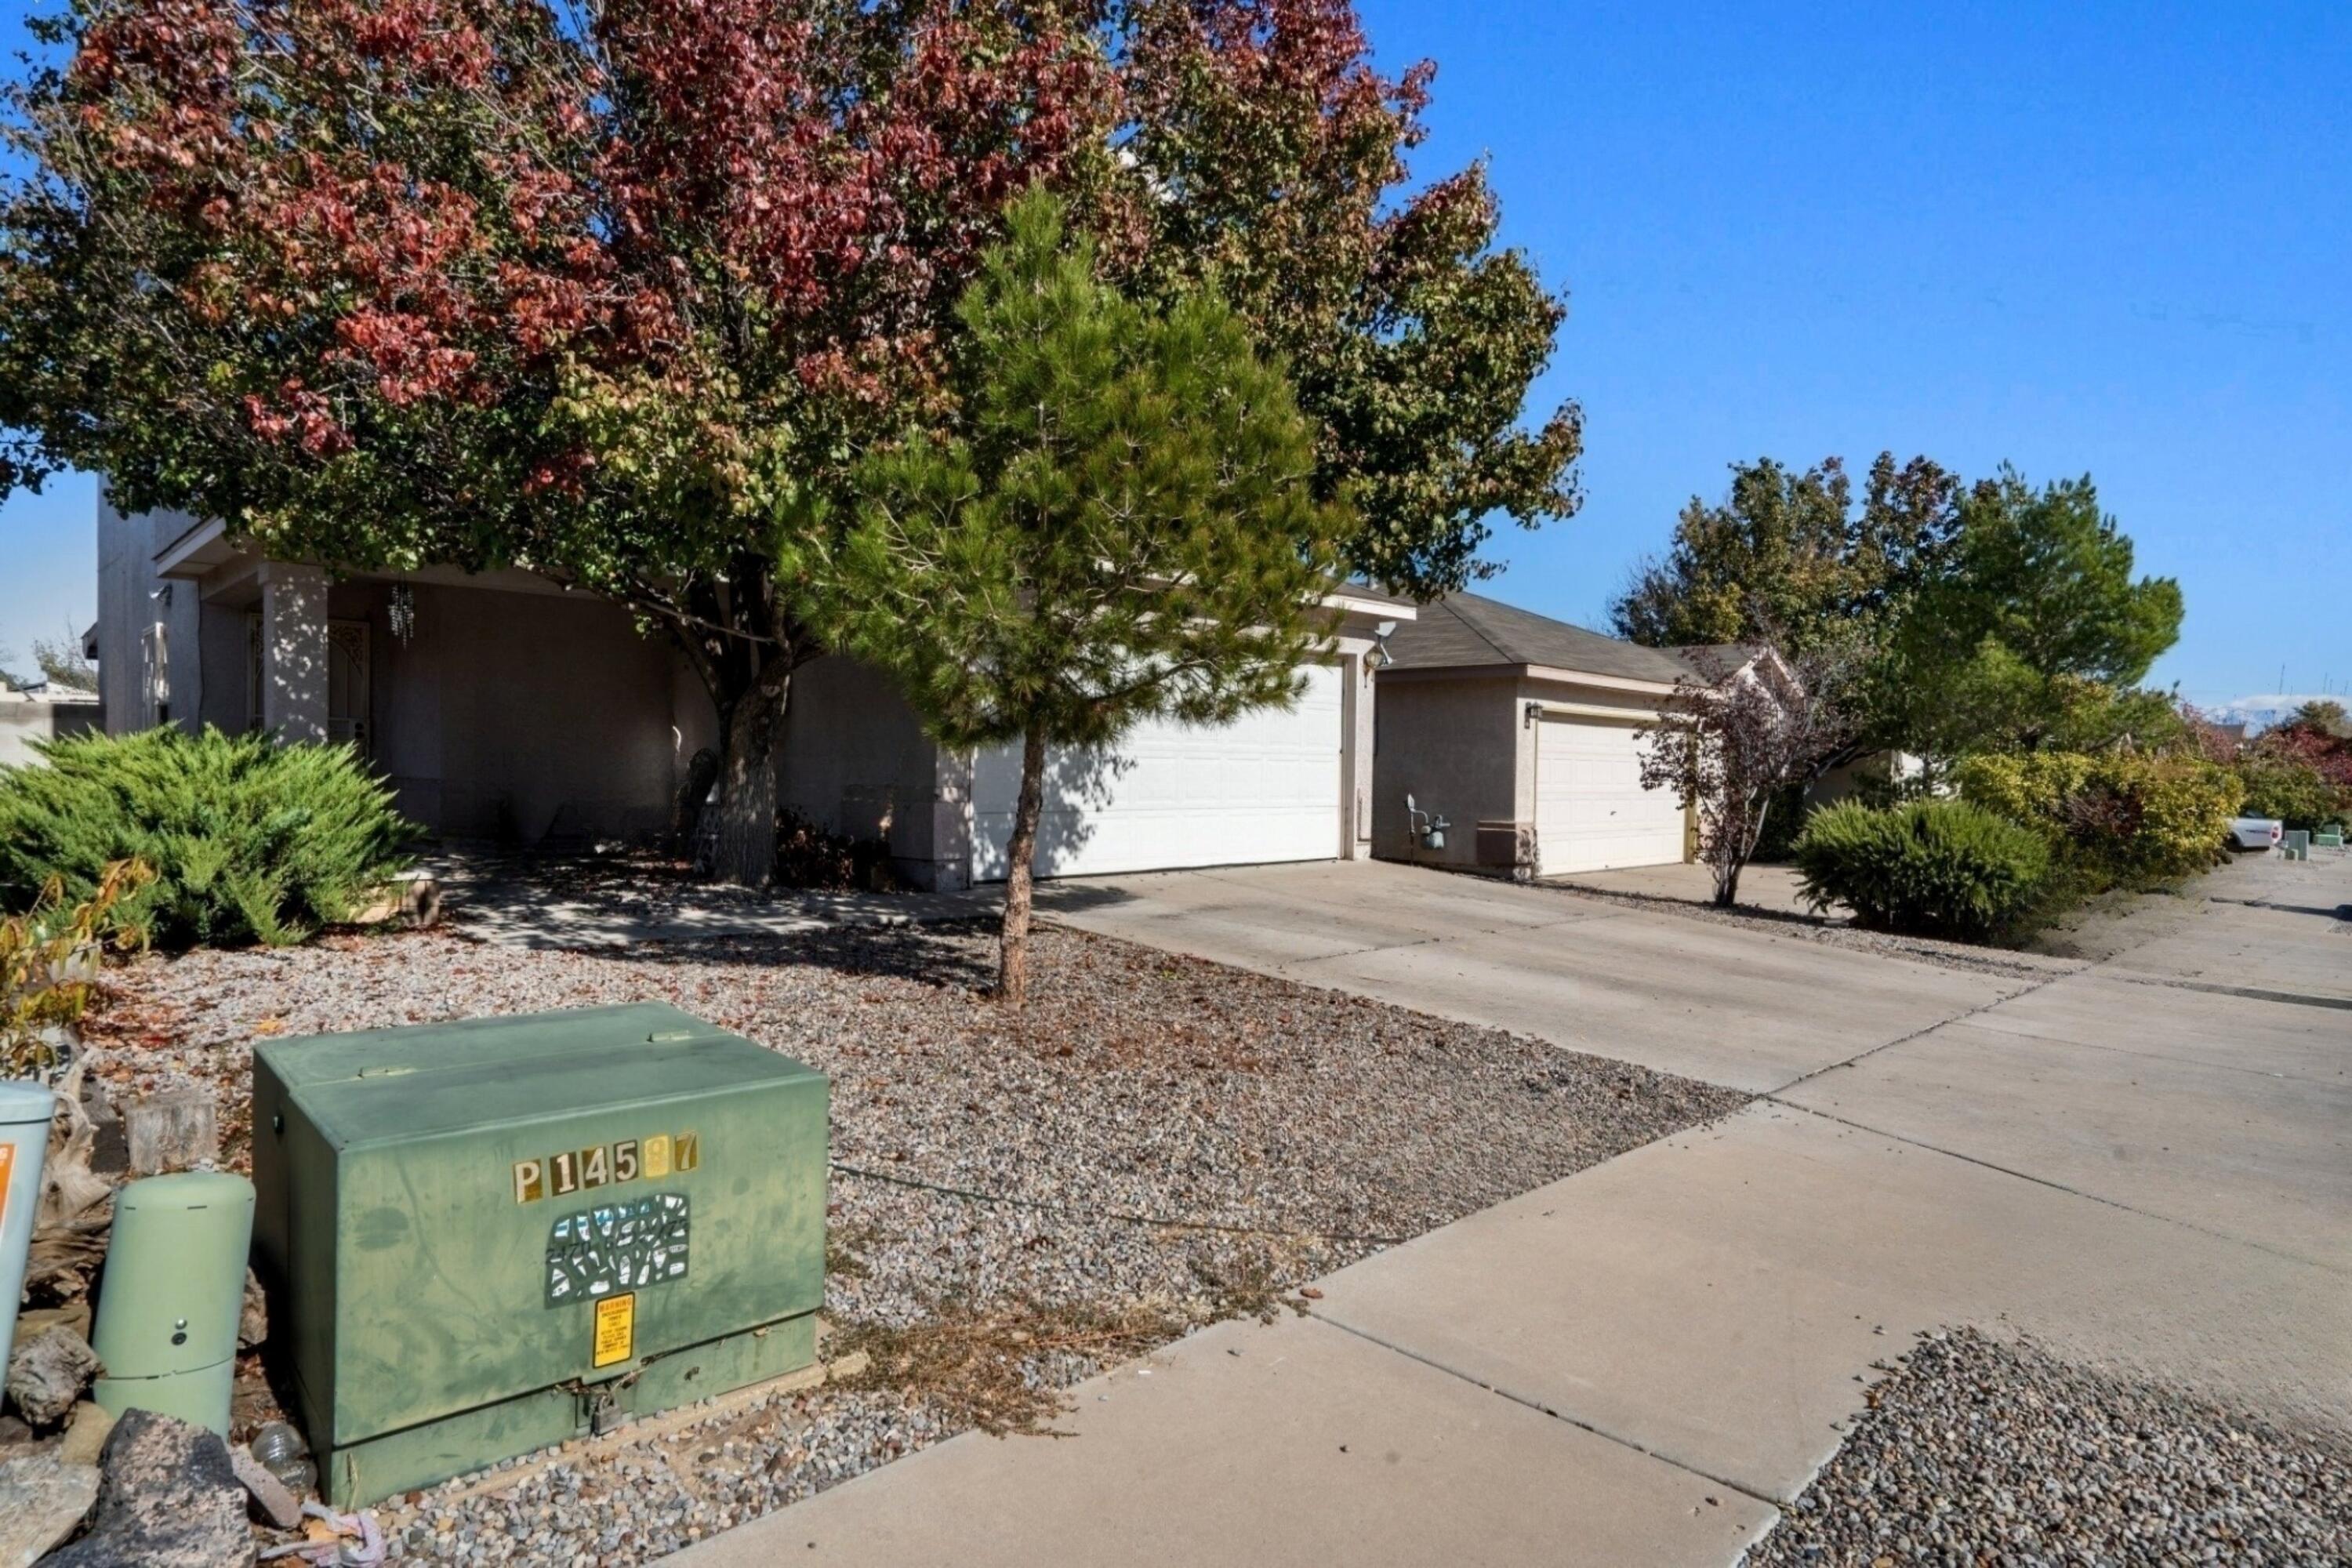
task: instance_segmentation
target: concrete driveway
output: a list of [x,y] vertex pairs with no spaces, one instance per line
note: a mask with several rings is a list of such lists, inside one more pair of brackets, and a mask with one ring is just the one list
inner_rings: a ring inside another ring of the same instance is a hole
[[1998,1002],[2073,965],[1986,973],[1899,962],[1811,940],[1802,925],[1727,924],[1673,911],[1580,897],[1570,889],[1521,886],[1379,861],[1173,873],[1054,884],[1041,895],[1041,909],[1070,925],[1317,984],[1354,991],[1421,1011],[1532,1035],[1561,1045],[1757,1092],[1769,1092],[1885,1043]]
[[2155,938],[2098,966],[1984,975],[1825,946],[1799,936],[1372,865],[1140,878],[1054,891],[1056,919],[1763,1091],[1748,1108],[1445,1226],[1322,1280],[1308,1318],[1220,1326],[1080,1390],[1068,1443],[960,1437],[698,1548],[696,1565],[771,1563],[1733,1563],[1833,1451],[1877,1371],[1919,1331],[1969,1322],[2287,1422],[2352,1427],[2352,860],[2232,866]]

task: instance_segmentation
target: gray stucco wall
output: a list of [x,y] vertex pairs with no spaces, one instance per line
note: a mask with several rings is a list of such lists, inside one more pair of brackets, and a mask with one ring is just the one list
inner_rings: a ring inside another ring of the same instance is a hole
[[[845,656],[823,656],[795,673],[779,780],[781,800],[787,807],[832,832],[868,839],[885,837],[903,875],[922,887],[940,884],[940,856],[968,858],[968,849],[958,844],[941,845],[936,808],[941,795],[939,752],[898,691],[877,668]],[[956,879],[968,874],[968,865],[955,869]]]
[[[368,629],[369,758],[394,786],[402,809],[434,833],[538,842],[546,837],[636,837],[667,829],[676,791],[695,750],[718,743],[715,714],[698,678],[666,639],[638,636],[625,611],[592,595],[415,583],[416,636],[404,647],[393,637],[387,613],[392,583],[356,579],[331,584],[326,608],[331,620],[364,622]],[[100,678],[109,729],[124,732],[152,724],[146,677],[152,625],[167,626],[170,719],[191,728],[205,722],[236,731],[253,724],[248,617],[260,600],[250,558],[197,579],[167,584],[154,574],[154,555],[194,525],[184,513],[121,514],[101,496],[98,512]]]
[[[165,627],[168,710],[171,720],[194,729],[206,714],[198,596],[190,584],[168,584],[153,572],[155,552],[194,524],[184,513],[160,511],[124,517],[100,489],[97,515],[99,664],[100,689],[110,731],[121,732],[149,727],[158,717],[148,706],[148,671],[152,626],[160,623]],[[157,599],[157,592],[168,588],[167,598]]]
[[[1468,867],[1476,865],[1475,825],[1480,819],[1507,819],[1515,814],[1517,680],[1507,677],[1457,679],[1403,678],[1384,673],[1376,679],[1373,762],[1372,852],[1378,858]],[[1423,809],[1451,818],[1452,826],[1444,851],[1421,849],[1409,832],[1405,798],[1409,792]]]
[[418,585],[415,636],[404,646],[390,633],[387,583],[337,584],[330,594],[330,616],[368,624],[373,757],[399,794],[403,810],[436,832],[455,836],[509,837],[530,845],[549,836],[635,837],[667,829],[673,795],[691,751],[674,730],[676,651],[659,638],[640,637],[619,607],[592,597]]

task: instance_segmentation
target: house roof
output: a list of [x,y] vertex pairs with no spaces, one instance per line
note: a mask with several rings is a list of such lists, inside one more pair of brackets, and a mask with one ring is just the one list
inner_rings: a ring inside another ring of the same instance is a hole
[[1643,647],[1470,593],[1458,593],[1420,607],[1418,618],[1398,628],[1386,645],[1399,670],[1530,666],[1669,685],[1695,672],[1670,651]]
[[1763,653],[1765,644],[1729,642],[1708,645],[1682,645],[1668,650],[1692,670],[1705,679],[1715,679],[1735,673],[1749,665]]

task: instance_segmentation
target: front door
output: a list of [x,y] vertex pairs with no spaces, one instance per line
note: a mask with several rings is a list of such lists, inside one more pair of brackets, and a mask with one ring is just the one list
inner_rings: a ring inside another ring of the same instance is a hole
[[364,621],[334,620],[330,622],[329,636],[327,731],[330,743],[351,743],[362,757],[371,753],[369,627]]

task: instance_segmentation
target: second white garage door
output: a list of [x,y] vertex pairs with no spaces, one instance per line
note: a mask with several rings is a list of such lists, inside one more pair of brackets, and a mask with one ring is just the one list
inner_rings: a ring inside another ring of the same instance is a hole
[[1670,791],[1642,788],[1636,728],[1629,722],[1549,716],[1538,722],[1535,812],[1541,875],[1680,862],[1684,859],[1685,816]]
[[[1292,710],[1253,712],[1228,725],[1203,728],[1161,721],[1139,726],[1106,755],[1086,751],[1050,752],[1035,868],[1038,876],[1066,876],[1336,858],[1340,837],[1342,710],[1339,670],[1320,666],[1309,668],[1307,689]],[[973,784],[973,878],[981,881],[1003,880],[1019,781],[1018,745],[984,749],[975,759]]]

